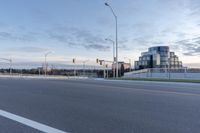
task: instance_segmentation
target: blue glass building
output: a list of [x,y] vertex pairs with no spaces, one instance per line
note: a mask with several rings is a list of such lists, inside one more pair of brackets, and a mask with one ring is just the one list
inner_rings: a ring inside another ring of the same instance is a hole
[[139,61],[135,61],[135,69],[139,69],[154,68],[182,68],[182,64],[181,60],[180,62],[178,57],[174,52],[170,52],[169,47],[167,46],[158,46],[154,47],[150,47],[148,50],[148,52],[143,52],[139,58]]

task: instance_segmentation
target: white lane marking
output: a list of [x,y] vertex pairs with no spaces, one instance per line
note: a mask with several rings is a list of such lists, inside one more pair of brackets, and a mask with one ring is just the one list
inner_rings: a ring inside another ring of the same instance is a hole
[[46,133],[68,133],[51,127],[37,122],[32,120],[30,120],[26,118],[10,113],[3,110],[0,110],[0,116],[7,118],[20,123],[22,124],[33,128]]

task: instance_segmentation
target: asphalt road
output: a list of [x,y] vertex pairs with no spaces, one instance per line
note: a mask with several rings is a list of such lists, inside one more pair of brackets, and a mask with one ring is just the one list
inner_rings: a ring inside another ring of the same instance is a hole
[[[52,127],[66,132],[75,133],[198,133],[200,130],[200,84],[180,83],[143,82],[137,81],[114,81],[92,80],[35,80],[13,79],[0,79],[0,109]],[[0,115],[0,133],[40,133],[40,131],[4,117]]]

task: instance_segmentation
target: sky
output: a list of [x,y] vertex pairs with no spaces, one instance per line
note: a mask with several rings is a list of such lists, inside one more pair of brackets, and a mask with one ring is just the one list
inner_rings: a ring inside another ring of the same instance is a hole
[[119,59],[128,62],[127,57],[137,61],[141,53],[145,51],[152,46],[170,46],[170,50],[175,52],[183,62],[184,65],[190,67],[200,67],[200,0],[113,0],[34,0],[0,0],[0,58],[12,58],[16,64],[30,65],[31,64],[44,62],[44,54],[50,51],[53,51],[48,57],[48,61],[55,64],[63,63],[68,64],[72,63],[72,58],[76,58],[77,62],[81,63],[82,61],[89,60],[89,63],[95,63],[96,58],[108,60],[112,61],[112,43],[104,39],[109,38],[115,41],[115,23],[114,18],[109,8],[103,4],[107,1],[113,8],[118,18],[119,36]]

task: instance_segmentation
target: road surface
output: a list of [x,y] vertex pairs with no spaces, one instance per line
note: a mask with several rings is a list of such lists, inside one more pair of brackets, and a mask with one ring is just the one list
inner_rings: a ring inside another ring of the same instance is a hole
[[[196,133],[200,131],[200,84],[180,83],[172,83],[133,81],[115,81],[93,80],[40,80],[10,79],[0,79],[0,132],[5,133],[39,133],[43,132],[47,129],[54,129],[62,132],[71,133]],[[44,125],[34,127],[34,124],[31,124],[25,120],[19,121],[18,116],[31,121]],[[9,116],[2,111],[12,114]],[[16,117],[11,115],[16,115]]]

